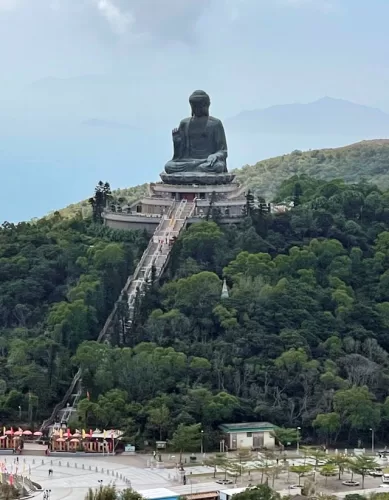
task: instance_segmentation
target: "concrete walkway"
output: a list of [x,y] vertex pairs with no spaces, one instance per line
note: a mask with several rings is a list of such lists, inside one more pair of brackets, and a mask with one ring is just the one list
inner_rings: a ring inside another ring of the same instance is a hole
[[[50,500],[83,500],[89,488],[97,488],[102,484],[114,484],[120,489],[131,487],[138,490],[151,488],[170,487],[171,483],[167,477],[167,471],[153,471],[129,466],[115,462],[115,457],[104,460],[89,458],[52,459],[48,458],[28,456],[26,457],[19,457],[18,474],[23,474],[40,484],[42,488],[51,490]],[[8,471],[17,467],[12,456],[4,457]],[[37,498],[43,498],[43,491],[34,496]],[[49,469],[53,469],[53,474],[50,478],[48,473]]]
[[[118,489],[122,489],[131,487],[137,491],[159,488],[166,488],[180,494],[186,494],[209,491],[214,491],[226,488],[214,482],[212,475],[208,478],[196,478],[196,474],[211,473],[213,469],[200,466],[192,467],[187,471],[187,486],[182,485],[175,469],[153,469],[130,465],[123,463],[124,459],[130,458],[139,463],[136,457],[91,457],[57,458],[37,456],[20,456],[18,465],[15,456],[0,457],[0,460],[6,463],[7,470],[15,472],[18,466],[18,474],[23,474],[42,486],[42,491],[34,494],[34,498],[43,499],[43,490],[50,490],[50,500],[83,500],[89,488],[95,489],[102,485],[115,484]],[[53,469],[53,475],[49,477],[48,470]]]

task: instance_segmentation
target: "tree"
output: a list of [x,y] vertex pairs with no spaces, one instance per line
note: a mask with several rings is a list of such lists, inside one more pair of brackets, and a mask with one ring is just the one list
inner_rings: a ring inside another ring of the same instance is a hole
[[300,487],[301,477],[307,474],[312,471],[312,466],[308,465],[297,465],[293,466],[292,466],[289,468],[290,472],[296,473],[298,476],[299,480],[298,484]]
[[338,470],[338,479],[341,480],[341,477],[345,469],[350,463],[350,458],[345,455],[342,455],[338,454],[331,457],[328,462],[329,463],[333,464]]
[[314,468],[316,470],[318,466],[320,461],[324,460],[327,456],[325,452],[323,450],[319,449],[313,449],[309,447],[302,447],[299,449],[302,449],[304,453],[304,456],[309,456],[310,458],[314,458],[315,462]]
[[214,190],[211,194],[209,205],[207,209],[207,212],[205,218],[206,221],[209,221],[210,218],[214,209],[214,207],[216,199],[216,193]]
[[151,408],[147,411],[149,415],[148,420],[150,424],[158,428],[159,434],[159,440],[162,440],[163,434],[166,430],[170,422],[170,412],[168,408],[165,404],[163,404],[156,408]]
[[253,488],[250,488],[240,493],[235,494],[233,499],[240,500],[281,500],[281,496],[276,492],[269,486],[265,484],[261,484]]
[[[344,497],[345,500],[366,500],[366,497],[362,495],[353,493],[355,494],[349,494]],[[383,497],[380,493],[378,496],[377,494],[377,499],[379,495],[379,498],[382,500],[388,500],[384,498]],[[371,500],[376,497],[374,495],[373,493],[370,497]],[[384,495],[388,495],[387,493],[385,494],[384,492]]]
[[336,466],[331,463],[327,463],[321,467],[320,472],[321,475],[325,476],[325,483],[327,486],[327,481],[329,476],[337,475],[336,474]]
[[271,433],[271,434],[275,439],[275,440],[283,446],[287,445],[289,443],[294,443],[298,441],[300,437],[298,429],[294,428],[282,428],[281,427],[274,429]]
[[89,203],[92,207],[92,211],[93,221],[97,223],[102,224],[103,220],[102,218],[102,214],[112,196],[109,183],[104,183],[100,180],[96,187],[94,196],[89,199]]
[[329,412],[331,413],[318,414],[312,423],[313,427],[317,429],[317,432],[321,435],[325,437],[326,441],[327,446],[329,441],[331,436],[332,436],[340,430],[341,426],[340,415],[335,412]]
[[225,475],[224,478],[226,481],[227,477],[227,472],[229,469],[229,463],[230,461],[224,456],[220,456],[216,455],[216,456],[208,458],[205,462],[206,466],[213,467],[214,471],[213,473],[213,477],[216,478],[216,474],[218,469],[219,469],[223,470]]
[[131,489],[127,489],[119,491],[113,486],[103,486],[95,490],[90,489],[85,497],[85,500],[143,500],[143,497],[137,492]]
[[251,217],[254,215],[255,211],[255,198],[250,189],[248,191],[245,196],[246,198],[246,202],[245,206],[244,213],[246,216]]
[[296,206],[300,205],[300,200],[303,194],[303,191],[300,183],[298,182],[296,182],[294,186],[293,194],[293,198],[294,206]]
[[380,407],[374,401],[374,397],[370,392],[367,387],[357,387],[355,386],[350,389],[337,391],[334,396],[334,408],[344,421],[350,425],[354,429],[369,429],[370,427],[377,428],[380,421]]
[[170,440],[170,445],[180,453],[180,464],[182,461],[182,455],[184,451],[193,451],[199,447],[201,439],[201,424],[197,424],[189,425],[180,424],[174,433],[171,442]]
[[350,461],[350,467],[354,474],[355,473],[361,475],[362,479],[362,488],[364,488],[364,484],[365,476],[372,470],[378,467],[378,464],[375,459],[365,456],[358,456],[351,460]]
[[1,498],[5,500],[10,500],[20,498],[21,494],[21,493],[15,486],[7,484],[0,484],[0,490]]
[[212,221],[204,221],[191,226],[182,238],[182,250],[183,256],[187,258],[190,257],[203,262],[211,264],[213,263],[218,249],[222,242],[223,233],[217,224]]

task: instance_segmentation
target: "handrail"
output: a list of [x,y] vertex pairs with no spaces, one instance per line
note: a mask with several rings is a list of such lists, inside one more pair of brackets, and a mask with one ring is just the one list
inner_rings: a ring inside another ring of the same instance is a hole
[[[111,312],[107,318],[96,340],[97,342],[101,342],[106,335],[114,317],[117,311],[118,303],[121,299],[125,291],[128,292],[132,282],[136,281],[145,261],[154,242],[152,237],[151,237],[148,244],[139,261],[133,274],[128,277],[126,283],[121,291],[118,299],[115,303]],[[64,407],[81,377],[82,371],[80,367],[73,379],[69,388],[62,400],[54,408],[50,417],[43,422],[40,429],[42,431],[52,424],[58,412]],[[173,212],[177,206],[176,202],[173,202],[169,209],[168,213],[163,216],[153,234],[158,234],[161,230],[165,221],[170,219]],[[146,280],[155,261],[156,256],[154,253],[151,264],[146,271],[147,273]],[[182,200],[177,209],[182,211],[187,202]],[[161,271],[165,267],[168,259],[168,255],[161,268]],[[132,296],[129,298],[129,302],[132,302]],[[133,305],[129,303],[129,308]]]
[[[149,241],[148,245],[143,253],[141,258],[135,270],[131,280],[136,279],[141,269],[150,249],[154,242],[153,241],[153,237],[151,237]],[[174,208],[175,204],[176,203],[173,203],[169,210],[167,216],[163,216],[160,222],[154,232],[154,234],[157,234],[161,229],[165,221],[169,219]]]
[[[182,222],[181,226],[179,227],[178,231],[172,231],[172,233],[175,233],[178,237],[185,228],[187,224],[187,220],[193,212],[195,208],[195,203],[193,202],[192,206],[190,209],[189,213],[184,219],[180,219],[180,222]],[[166,256],[166,258],[162,264],[161,268],[159,270],[159,274],[162,275],[168,263],[170,254],[170,249],[169,252]],[[187,206],[186,204],[185,207]]]
[[75,375],[65,395],[61,401],[56,405],[52,412],[52,413],[49,418],[44,421],[41,426],[40,431],[42,431],[50,425],[54,420],[56,415],[65,405],[67,401],[71,395],[77,383],[80,380],[82,372],[80,367],[79,369]]

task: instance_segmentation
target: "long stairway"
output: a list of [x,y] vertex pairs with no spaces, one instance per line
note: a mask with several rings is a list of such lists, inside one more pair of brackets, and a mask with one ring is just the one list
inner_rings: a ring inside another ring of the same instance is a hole
[[154,267],[155,278],[158,279],[162,274],[168,262],[171,250],[175,240],[179,236],[186,225],[186,220],[194,212],[194,203],[189,203],[185,200],[174,204],[169,214],[162,219],[161,222],[154,232],[149,244],[142,257],[139,263],[127,290],[130,315],[130,324],[134,313],[135,301],[137,294],[142,294],[146,284],[151,277]]
[[[149,243],[140,260],[133,274],[128,279],[119,299],[124,293],[128,293],[129,319],[127,327],[131,326],[137,295],[144,293],[146,285],[150,279],[154,270],[154,278],[159,279],[167,265],[174,242],[186,227],[187,218],[191,216],[195,208],[195,203],[184,200],[173,204],[168,214],[164,216],[150,239]],[[76,407],[82,393],[81,378],[81,368],[74,377],[64,398],[54,409],[51,415],[42,425],[40,430],[43,431],[49,427],[53,428],[54,422],[60,421],[66,424]],[[117,310],[117,303],[116,303],[96,341],[101,342],[109,339],[109,331]]]

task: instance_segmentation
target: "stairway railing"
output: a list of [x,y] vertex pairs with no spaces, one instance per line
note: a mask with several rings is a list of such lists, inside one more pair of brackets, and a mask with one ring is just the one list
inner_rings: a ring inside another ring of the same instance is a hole
[[59,411],[64,408],[76,385],[81,378],[82,372],[80,368],[75,375],[65,395],[61,401],[56,405],[51,414],[50,417],[43,422],[40,429],[42,433],[42,431],[54,423],[55,418]]
[[[168,228],[164,231],[163,236],[170,235],[178,236],[185,227],[188,215],[184,215],[188,205],[187,200],[181,200],[180,204],[173,202],[167,214],[161,218],[161,220],[149,241],[148,245],[143,253],[139,262],[133,274],[129,276],[113,308],[97,338],[97,342],[101,342],[106,336],[113,319],[117,311],[118,303],[122,297],[124,292],[128,292],[132,284],[137,281],[140,272],[144,266],[144,262],[149,255],[154,242],[154,236],[158,237],[163,228],[165,221],[170,219],[171,221]],[[59,411],[63,409],[81,378],[82,372],[80,368],[75,375],[68,390],[62,400],[55,406],[50,417],[43,422],[41,426],[41,432],[54,423],[55,418]],[[152,258],[145,270],[145,275],[140,284],[142,288],[149,276],[156,259],[159,256],[157,251],[153,253]],[[157,269],[158,277],[162,274],[169,260],[171,247],[168,247],[166,257],[161,267]],[[129,297],[129,305],[130,311],[133,310],[136,293]],[[174,230],[176,222],[182,222],[178,230]],[[195,202],[190,209],[189,214],[193,213],[195,206]],[[78,400],[81,395],[81,389],[77,392]],[[77,396],[74,403],[77,404]]]

